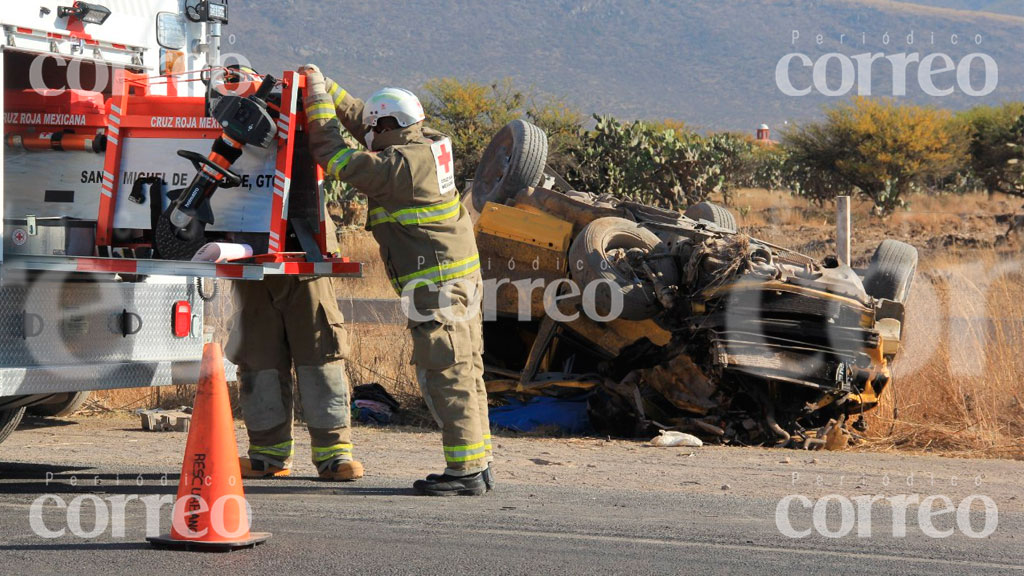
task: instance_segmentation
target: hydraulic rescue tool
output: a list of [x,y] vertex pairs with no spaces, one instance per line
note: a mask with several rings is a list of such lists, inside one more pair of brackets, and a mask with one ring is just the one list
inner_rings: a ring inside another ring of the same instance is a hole
[[[245,144],[268,149],[277,133],[276,123],[268,108],[267,99],[278,81],[268,74],[255,92],[249,96],[233,94],[222,96],[213,108],[212,115],[220,124],[223,131],[213,143],[209,154],[205,156],[186,150],[178,150],[178,155],[191,161],[197,172],[190,184],[185,189],[169,191],[170,204],[159,217],[155,225],[154,244],[159,258],[175,260],[189,260],[207,241],[205,234],[206,226],[214,223],[214,217],[209,201],[219,187],[230,188],[238,186],[243,179],[229,168],[241,157]],[[225,79],[226,85],[240,85],[242,71],[228,69]]]

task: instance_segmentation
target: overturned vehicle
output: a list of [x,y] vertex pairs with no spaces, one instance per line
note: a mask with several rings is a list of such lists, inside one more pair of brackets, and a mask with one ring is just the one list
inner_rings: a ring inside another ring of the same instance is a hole
[[495,290],[484,307],[494,320],[485,324],[486,379],[491,396],[585,396],[590,424],[601,433],[641,437],[665,428],[691,432],[708,440],[728,443],[812,448],[843,445],[865,427],[863,413],[877,406],[891,378],[890,365],[900,347],[906,303],[917,265],[917,249],[902,242],[883,240],[866,269],[854,269],[834,255],[819,260],[743,235],[726,208],[702,201],[683,213],[573,190],[546,166],[546,136],[539,128],[519,120],[499,131],[484,154],[469,195],[477,212],[476,233],[484,278]]

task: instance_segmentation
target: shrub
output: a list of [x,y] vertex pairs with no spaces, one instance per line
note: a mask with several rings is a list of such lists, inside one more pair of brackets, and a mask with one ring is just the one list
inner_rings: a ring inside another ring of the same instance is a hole
[[790,189],[792,177],[786,172],[789,155],[783,147],[771,145],[754,145],[750,153],[750,166],[747,179],[741,186],[763,188],[770,190]]
[[783,143],[790,155],[789,170],[800,193],[820,202],[831,198],[836,192],[857,190],[871,200],[879,213],[888,213],[904,204],[907,193],[929,181],[939,181],[954,175],[963,164],[966,139],[963,131],[948,112],[916,106],[901,106],[891,101],[856,98],[852,102],[838,105],[828,110],[824,121],[807,125],[784,134]]
[[654,125],[639,121],[624,124],[608,116],[595,116],[595,128],[582,135],[580,143],[573,155],[573,168],[567,176],[571,184],[578,189],[599,193],[609,193],[622,198],[677,209],[706,198],[709,194],[723,190],[724,179],[722,167],[723,143],[713,138],[704,138],[686,131],[681,136],[674,129],[660,129]]
[[580,112],[575,108],[561,100],[549,97],[538,97],[531,94],[525,107],[525,115],[528,120],[545,131],[548,138],[548,154],[547,165],[563,176],[573,168],[573,152],[579,148],[581,142],[583,117]]
[[454,150],[456,181],[460,187],[474,175],[480,156],[495,133],[506,124],[519,116],[518,111],[523,101],[523,95],[513,89],[510,82],[506,81],[488,85],[468,81],[463,82],[453,78],[444,78],[428,81],[423,87],[428,97],[422,102],[429,126],[449,136],[452,140]]
[[747,186],[752,186],[755,179],[756,163],[753,149],[757,147],[749,136],[730,132],[711,133],[704,138],[709,146],[711,156],[709,160],[717,164],[722,176],[722,182],[719,189],[726,203],[730,203],[730,193],[733,188]]
[[549,134],[549,164],[564,165],[568,150],[577,145],[581,124],[581,114],[562,100],[538,95],[534,89],[524,91],[516,89],[511,81],[507,79],[489,85],[450,78],[430,80],[424,86],[426,97],[423,102],[428,125],[452,138],[455,157],[456,184],[461,188],[467,179],[473,178],[482,153],[494,135],[507,123],[518,118],[527,118]]
[[990,192],[999,192],[1016,195],[1024,195],[1024,102],[1010,102],[997,107],[981,106],[962,113],[957,118],[964,123],[969,133],[969,153],[970,173]]

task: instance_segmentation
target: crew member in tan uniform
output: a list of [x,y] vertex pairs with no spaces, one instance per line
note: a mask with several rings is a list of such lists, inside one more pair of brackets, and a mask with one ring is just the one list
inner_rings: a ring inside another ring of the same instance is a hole
[[[414,357],[423,396],[440,427],[446,465],[443,474],[433,474],[413,485],[419,492],[430,495],[482,495],[493,485],[490,463],[492,459],[486,392],[483,379],[480,263],[470,216],[462,205],[455,183],[451,140],[423,126],[424,112],[417,97],[404,89],[386,88],[374,94],[366,103],[350,95],[310,64],[300,69],[306,76],[305,109],[312,153],[329,174],[354,186],[368,197],[368,226],[379,245],[381,257],[394,287],[406,300]],[[365,142],[369,152],[350,148],[340,134],[343,127],[360,142]]]
[[[344,371],[344,359],[348,352],[347,336],[331,278],[279,276],[257,281],[234,281],[236,312],[226,356],[239,367],[240,401],[249,439],[248,457],[239,459],[244,477],[286,476],[290,474],[294,445],[292,433],[293,409],[292,366],[294,362],[300,401],[311,439],[312,458],[321,479],[339,481],[354,480],[363,477],[363,466],[352,458],[349,390]],[[337,250],[333,224],[328,223],[328,252]]]

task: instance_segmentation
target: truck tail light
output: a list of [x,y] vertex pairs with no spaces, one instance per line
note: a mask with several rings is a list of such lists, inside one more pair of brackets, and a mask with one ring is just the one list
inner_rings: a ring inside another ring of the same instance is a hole
[[192,321],[192,315],[191,304],[187,301],[182,300],[175,303],[173,307],[173,332],[175,337],[180,338],[184,338],[190,336]]

